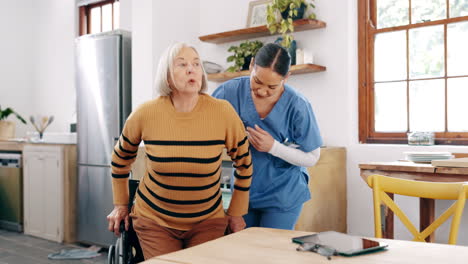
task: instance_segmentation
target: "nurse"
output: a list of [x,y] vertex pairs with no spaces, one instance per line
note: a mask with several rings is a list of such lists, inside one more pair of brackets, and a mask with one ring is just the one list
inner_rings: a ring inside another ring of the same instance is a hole
[[245,125],[248,135],[254,168],[251,187],[248,213],[244,218],[248,227],[266,227],[284,229],[293,229],[299,217],[304,202],[311,198],[308,186],[309,177],[306,168],[315,165],[320,156],[320,148],[322,141],[317,123],[310,103],[306,98],[289,85],[285,84],[290,74],[289,70],[291,59],[286,49],[276,44],[267,44],[258,51],[250,66],[251,72],[250,76],[235,78],[224,83],[214,91],[213,96],[230,102],[237,112]]

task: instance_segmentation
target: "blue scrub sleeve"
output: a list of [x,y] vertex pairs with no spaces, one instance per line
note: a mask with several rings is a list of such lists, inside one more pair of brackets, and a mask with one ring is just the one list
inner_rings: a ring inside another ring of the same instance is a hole
[[314,150],[318,148],[322,145],[322,140],[315,116],[313,112],[312,108],[309,102],[305,102],[307,103],[297,105],[298,107],[293,123],[293,130],[294,140],[296,144],[300,146],[300,149],[305,152],[309,152]]

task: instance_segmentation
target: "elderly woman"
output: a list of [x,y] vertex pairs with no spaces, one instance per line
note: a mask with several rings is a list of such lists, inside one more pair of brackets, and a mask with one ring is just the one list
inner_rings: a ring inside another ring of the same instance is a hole
[[[109,229],[119,236],[119,224],[123,219],[128,229],[130,215],[141,245],[145,259],[196,245],[223,236],[228,227],[233,232],[241,230],[246,226],[242,216],[247,212],[252,169],[248,142],[243,124],[233,108],[227,101],[216,99],[204,93],[207,88],[207,79],[198,54],[194,48],[182,43],[178,43],[168,48],[160,60],[155,85],[161,96],[139,106],[128,118],[112,156],[112,175],[114,210],[108,215]],[[146,172],[141,181],[136,196],[135,203],[129,215],[128,208],[128,179],[131,166],[135,159],[138,147],[141,141],[145,143],[146,155]],[[235,164],[236,178],[231,202],[226,214],[223,209],[222,196],[220,189],[221,163],[221,153],[225,147]]]

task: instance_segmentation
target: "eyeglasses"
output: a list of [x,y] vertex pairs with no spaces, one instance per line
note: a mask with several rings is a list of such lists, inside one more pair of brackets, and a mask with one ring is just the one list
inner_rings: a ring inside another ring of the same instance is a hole
[[338,255],[338,252],[334,249],[328,246],[316,244],[314,243],[304,243],[300,245],[299,245],[297,249],[295,250],[300,251],[309,251],[317,253],[323,256],[327,257],[328,260],[331,260],[331,256]]

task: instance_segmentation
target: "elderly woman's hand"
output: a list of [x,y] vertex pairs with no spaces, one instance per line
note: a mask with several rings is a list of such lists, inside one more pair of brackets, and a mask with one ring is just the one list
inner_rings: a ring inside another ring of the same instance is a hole
[[242,216],[229,216],[229,227],[232,233],[234,233],[243,230],[246,226],[246,224]]
[[128,230],[129,226],[129,214],[128,205],[114,205],[114,209],[112,211],[107,217],[107,219],[109,223],[108,230],[112,232],[117,236],[121,235],[120,234],[120,230],[119,229],[121,221],[124,220],[125,224],[125,230]]

